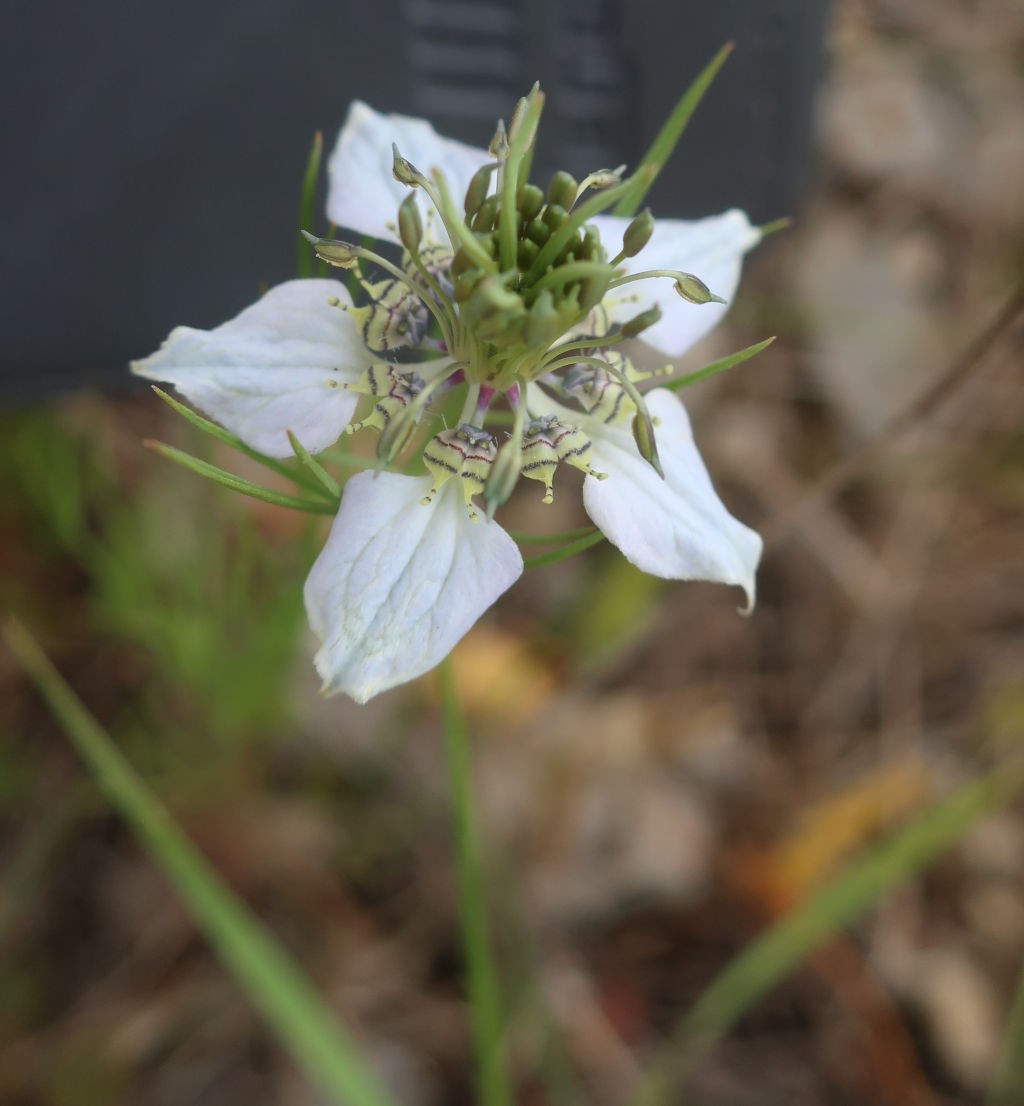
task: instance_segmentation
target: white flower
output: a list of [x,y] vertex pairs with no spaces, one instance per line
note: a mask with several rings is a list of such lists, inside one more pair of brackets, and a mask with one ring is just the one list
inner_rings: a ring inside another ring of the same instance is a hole
[[[353,105],[330,162],[328,216],[338,226],[405,246],[399,267],[362,247],[314,240],[321,258],[356,272],[368,301],[357,306],[337,281],[300,280],[278,286],[232,321],[210,332],[177,328],[157,353],[132,366],[138,374],[168,382],[252,447],[277,457],[289,454],[289,429],[311,453],[329,447],[350,423],[360,393],[372,396],[372,411],[361,423],[381,430],[378,455],[391,463],[421,434],[432,399],[453,388],[466,388],[462,419],[421,446],[428,477],[366,472],[349,479],[328,540],[305,585],[309,622],[322,644],[315,661],[327,692],[344,691],[359,702],[433,668],[523,569],[518,547],[500,526],[473,506],[482,496],[489,516],[507,499],[519,474],[544,482],[549,501],[556,467],[563,461],[585,470],[584,507],[605,536],[642,570],[670,579],[703,579],[741,586],[751,607],[761,538],[729,514],[711,485],[680,401],[664,388],[640,396],[635,383],[648,378],[615,348],[621,326],[659,353],[675,359],[712,328],[725,310],[703,285],[729,300],[738,285],[742,255],[761,237],[739,210],[695,222],[622,218],[587,209],[609,206],[562,173],[546,195],[516,179],[518,161],[532,143],[543,97],[534,90],[487,153],[441,137],[423,120],[378,114],[361,102]],[[490,407],[500,400],[516,412],[512,435],[504,445],[486,428]],[[640,253],[619,245],[650,236]]]

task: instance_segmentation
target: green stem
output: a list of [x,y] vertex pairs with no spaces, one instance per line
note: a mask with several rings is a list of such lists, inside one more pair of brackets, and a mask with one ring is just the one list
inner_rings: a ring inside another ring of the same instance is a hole
[[442,699],[445,746],[451,796],[457,863],[460,924],[467,979],[480,1106],[512,1106],[511,1090],[501,1048],[501,1016],[496,974],[489,942],[480,838],[477,834],[469,755],[467,730],[460,706],[450,657],[440,663],[438,671]]
[[96,778],[99,787],[163,869],[218,956],[301,1066],[338,1106],[394,1106],[394,1102],[360,1054],[358,1048],[288,954],[227,887],[121,755],[113,741],[88,712],[23,626],[12,619],[3,626],[5,641]]
[[302,181],[300,198],[297,243],[296,273],[299,278],[310,278],[313,274],[313,266],[309,248],[301,233],[301,228],[313,226],[316,188],[322,157],[323,141],[322,132],[316,131],[314,137]]
[[581,538],[555,550],[524,559],[524,569],[531,569],[540,567],[566,559],[588,549],[604,540],[604,534],[594,528]]
[[1004,1032],[995,1068],[985,1101],[986,1106],[1000,1106],[1024,1100],[1024,968],[1022,968]]

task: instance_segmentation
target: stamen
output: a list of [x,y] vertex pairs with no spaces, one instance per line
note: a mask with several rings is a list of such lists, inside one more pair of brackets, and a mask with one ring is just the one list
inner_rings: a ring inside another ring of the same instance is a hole
[[[312,245],[319,258],[336,267],[351,269],[361,260],[369,261],[390,274],[408,288],[434,316],[449,346],[453,344],[452,322],[454,307],[446,315],[445,310],[413,282],[407,274],[383,257],[371,250],[345,242],[321,239],[303,229],[302,234]],[[442,302],[447,302],[446,297],[442,297]]]
[[692,274],[674,270],[656,269],[614,278],[609,286],[613,290],[626,284],[645,279],[664,277],[674,280],[677,293],[689,302],[697,304],[712,302],[726,304],[725,300],[711,292],[701,280]]
[[622,175],[628,166],[624,163],[613,170],[605,169],[597,170],[589,174],[580,182],[575,199],[575,203],[589,189],[602,190],[620,184],[622,180]]

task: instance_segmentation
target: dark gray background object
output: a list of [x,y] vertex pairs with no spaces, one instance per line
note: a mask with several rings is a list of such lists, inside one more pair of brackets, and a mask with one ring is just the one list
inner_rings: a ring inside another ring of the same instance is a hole
[[20,5],[8,15],[0,52],[4,173],[0,211],[6,269],[1,310],[0,398],[10,401],[81,385],[127,386],[127,360],[152,352],[175,323],[214,326],[253,300],[258,288],[293,276],[299,183],[313,133],[322,129],[329,151],[351,98],[360,97],[378,109],[427,115],[441,131],[481,146],[535,78],[548,94],[537,166],[577,172],[637,161],[682,90],[727,39],[737,46],[650,197],[655,213],[692,217],[740,204],[761,222],[795,210],[807,164],[812,100],[821,62],[826,0],[736,0],[721,4],[684,0],[297,0],[177,0],[174,6],[110,0],[102,5]]

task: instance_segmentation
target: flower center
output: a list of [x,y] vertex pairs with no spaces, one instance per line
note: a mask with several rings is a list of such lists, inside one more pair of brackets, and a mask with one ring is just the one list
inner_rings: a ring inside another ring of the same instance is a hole
[[[611,290],[643,277],[671,277],[679,294],[696,304],[717,298],[693,275],[662,270],[626,275],[618,266],[641,251],[653,234],[654,221],[646,210],[628,224],[619,253],[610,261],[596,228],[588,221],[652,178],[649,168],[623,180],[620,171],[599,170],[578,183],[568,172],[556,172],[545,191],[526,180],[544,97],[536,86],[517,106],[508,130],[500,124],[489,149],[493,159],[471,178],[461,207],[456,207],[444,175],[435,169],[429,179],[394,149],[394,176],[412,189],[400,206],[395,227],[404,250],[400,266],[363,247],[307,236],[322,259],[353,272],[367,300],[363,307],[343,307],[356,317],[367,349],[379,359],[353,388],[372,398],[372,412],[349,429],[377,428],[379,459],[390,464],[419,436],[417,429],[433,400],[460,386],[467,390],[458,426],[437,433],[422,445],[422,462],[435,481],[425,503],[452,477],[461,481],[467,509],[475,519],[472,497],[482,495],[489,515],[508,498],[520,475],[545,484],[544,502],[552,502],[554,472],[561,461],[603,479],[590,465],[592,443],[585,424],[631,424],[639,452],[660,473],[653,425],[636,383],[656,374],[640,372],[613,346],[659,321],[656,305],[623,324],[612,326],[602,302]],[[498,421],[491,407],[499,396],[512,412],[512,429],[502,445],[487,424]],[[540,414],[532,405],[543,393],[566,405],[565,417]],[[425,226],[416,193],[425,194],[432,207]],[[362,270],[364,262],[384,273],[372,283]]]

